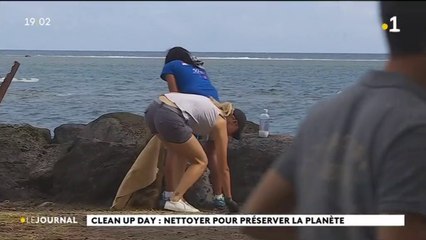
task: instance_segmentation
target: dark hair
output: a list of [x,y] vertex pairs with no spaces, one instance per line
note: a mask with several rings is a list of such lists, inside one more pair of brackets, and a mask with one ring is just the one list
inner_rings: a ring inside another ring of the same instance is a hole
[[169,49],[165,59],[165,64],[175,60],[180,60],[195,67],[199,67],[204,63],[201,61],[196,59],[189,51],[182,47],[177,46],[170,49]]
[[[402,55],[413,54],[426,53],[426,2],[400,1],[382,1],[380,4],[381,16],[383,23],[389,24],[389,29],[385,31],[391,55]],[[390,32],[389,30],[392,28],[395,21],[391,22],[390,19],[396,15],[397,28],[400,29],[400,32]]]

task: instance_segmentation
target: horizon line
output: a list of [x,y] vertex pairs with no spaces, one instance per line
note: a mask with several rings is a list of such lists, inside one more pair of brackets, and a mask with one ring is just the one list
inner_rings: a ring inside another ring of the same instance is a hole
[[[377,53],[347,52],[273,52],[267,51],[263,52],[259,51],[192,51],[190,52],[199,53],[270,53],[291,54],[380,54],[385,55],[390,53],[381,53],[375,52]],[[0,51],[58,51],[79,52],[166,52],[168,51],[160,50],[162,51],[154,50],[69,50],[47,49],[49,50],[43,49],[45,50],[29,49],[0,49]]]

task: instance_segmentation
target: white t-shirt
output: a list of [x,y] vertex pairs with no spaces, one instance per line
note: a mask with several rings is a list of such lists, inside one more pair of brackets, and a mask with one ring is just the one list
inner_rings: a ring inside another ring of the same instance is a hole
[[183,112],[184,116],[188,121],[188,125],[193,129],[194,134],[205,136],[209,135],[221,111],[216,107],[210,99],[202,95],[190,94],[172,92],[164,94],[169,100],[176,104],[177,107]]

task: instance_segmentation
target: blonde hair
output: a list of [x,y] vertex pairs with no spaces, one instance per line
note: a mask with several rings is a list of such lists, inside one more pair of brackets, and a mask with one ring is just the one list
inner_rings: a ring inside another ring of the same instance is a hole
[[210,97],[210,99],[216,107],[217,107],[221,110],[222,114],[224,117],[228,117],[229,115],[233,114],[234,108],[231,102],[219,102],[212,97]]

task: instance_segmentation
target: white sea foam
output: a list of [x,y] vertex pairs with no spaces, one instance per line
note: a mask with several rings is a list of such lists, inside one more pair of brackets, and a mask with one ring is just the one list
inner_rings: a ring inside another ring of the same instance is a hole
[[61,97],[69,96],[72,96],[74,94],[70,93],[56,93],[53,95]]
[[[12,82],[17,82],[32,83],[38,82],[40,80],[37,78],[28,78],[30,79],[24,78],[20,79],[14,78],[13,77]],[[0,81],[3,82],[5,78],[0,78]]]
[[[388,61],[385,59],[350,59],[328,58],[283,58],[261,57],[206,57],[200,56],[199,59],[206,60],[254,60],[277,61],[323,61],[356,62],[381,62]],[[164,59],[164,57],[146,56],[94,56],[96,55],[90,56],[86,56],[64,55],[37,55],[40,56],[45,57],[68,58],[89,58],[112,59]]]
[[153,57],[135,56],[85,56],[67,55],[38,55],[38,56],[42,57],[46,57],[65,58],[99,58],[116,59],[164,59],[164,57]]
[[200,59],[224,60],[256,60],[277,61],[335,61],[356,62],[379,62],[386,61],[388,60],[382,59],[329,59],[301,58],[266,58],[246,57],[200,57]]

